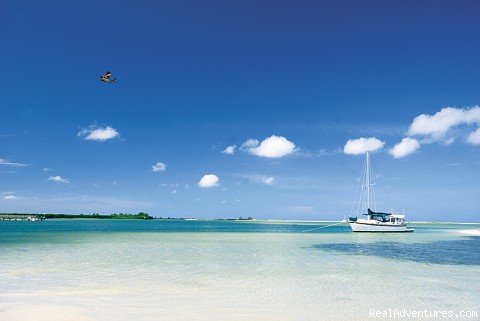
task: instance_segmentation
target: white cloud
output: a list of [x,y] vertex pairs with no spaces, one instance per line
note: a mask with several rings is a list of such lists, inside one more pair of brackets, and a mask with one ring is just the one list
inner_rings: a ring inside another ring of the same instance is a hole
[[109,126],[105,127],[98,127],[94,125],[92,125],[87,128],[83,129],[79,132],[78,132],[77,136],[84,136],[86,140],[103,141],[109,140],[112,139],[117,138],[120,136],[119,132],[115,129]]
[[14,200],[18,198],[14,195],[6,195],[5,197],[4,195],[4,200]]
[[47,167],[43,167],[45,168],[42,168],[42,171],[46,172],[47,171],[51,171],[51,169]]
[[162,162],[157,162],[156,164],[152,165],[152,171],[154,172],[158,172],[165,171],[166,169],[166,164],[165,164]]
[[275,178],[273,177],[262,177],[262,180],[264,184],[269,185],[273,185]]
[[417,151],[421,147],[419,142],[415,139],[414,138],[406,137],[407,138],[403,138],[401,142],[396,144],[389,152],[394,158],[402,158],[411,154]]
[[373,137],[366,138],[362,137],[357,139],[349,139],[345,145],[343,150],[345,154],[349,154],[354,155],[364,154],[367,152],[373,152],[382,149],[385,143],[385,142]]
[[451,133],[452,129],[461,125],[470,125],[475,124],[480,125],[480,109],[479,105],[474,107],[465,109],[452,107],[443,108],[438,112],[433,115],[422,114],[414,118],[414,119],[408,130],[408,135],[414,135],[423,136],[425,143],[440,141],[448,143],[452,143],[454,139],[452,137],[448,138],[447,135]]
[[200,186],[198,187],[207,188],[214,187],[218,186],[219,180],[219,179],[216,175],[212,174],[207,174],[202,177],[198,184]]
[[[249,153],[260,157],[273,158],[280,158],[286,156],[295,152],[295,144],[285,138],[286,137],[272,135],[264,140],[258,145],[258,141],[250,140],[244,143],[245,146],[247,142],[252,146],[248,150]],[[254,146],[255,141],[258,146]]]
[[69,183],[69,180],[61,177],[62,176],[50,176],[48,179],[48,181],[58,182],[65,183]]
[[222,153],[229,155],[233,155],[235,152],[235,150],[237,146],[236,145],[232,145],[227,147],[226,146],[225,150],[222,151]]
[[480,128],[479,128],[475,131],[470,133],[467,139],[467,142],[471,144],[477,145],[480,144]]
[[27,164],[12,162],[9,161],[5,159],[0,159],[0,165],[5,165],[15,167],[24,167],[28,166]]

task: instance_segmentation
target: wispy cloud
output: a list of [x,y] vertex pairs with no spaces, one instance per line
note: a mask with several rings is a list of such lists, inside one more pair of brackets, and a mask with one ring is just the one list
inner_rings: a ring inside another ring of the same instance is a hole
[[17,197],[15,202],[4,202],[5,210],[18,211],[57,213],[103,213],[108,214],[112,213],[125,212],[137,213],[141,211],[146,211],[153,207],[154,203],[150,201],[141,201],[133,199],[112,197],[93,195],[76,195],[60,197],[47,197],[38,195],[36,196],[27,196]]
[[255,184],[268,185],[274,185],[276,180],[275,177],[271,176],[267,176],[254,173],[248,173],[244,174],[238,174],[236,175],[247,181]]
[[262,177],[262,180],[264,184],[269,185],[273,185],[274,183],[275,178],[273,177]]
[[337,148],[331,150],[325,149],[320,149],[316,154],[316,156],[321,156],[319,157],[326,156],[330,156],[335,155],[342,154],[343,151],[341,147],[337,147]]
[[3,199],[8,201],[9,200],[16,200],[18,199],[17,196],[13,195],[16,193],[12,192],[6,191],[8,192],[1,192],[0,195],[2,195]]
[[245,151],[243,152],[247,152],[252,148],[257,147],[259,145],[259,141],[255,139],[248,139],[240,146],[240,150]]
[[[408,128],[408,125],[383,121],[364,123],[361,124],[344,121],[319,121],[315,122],[311,121],[307,122],[289,121],[282,121],[280,122],[274,122],[255,124],[261,126],[264,130],[271,131],[297,131],[317,135],[322,132],[327,133],[345,133],[351,136],[353,135],[358,136],[374,135],[383,136],[396,136],[403,135]],[[220,122],[211,123],[205,122],[200,126],[204,129],[224,131],[222,130],[237,130],[239,131],[244,129],[244,125],[236,123],[230,123]]]
[[15,167],[25,167],[30,165],[26,164],[15,162],[10,162],[9,160],[5,159],[0,159],[0,165],[3,165]]
[[78,137],[83,137],[87,140],[99,141],[102,142],[108,140],[114,139],[115,138],[119,138],[120,136],[119,132],[114,128],[109,126],[103,127],[99,127],[95,125],[92,125],[87,128],[80,130],[77,134]]
[[60,176],[51,176],[48,179],[48,181],[50,181],[64,183],[68,183],[70,182],[69,179],[63,178]]
[[152,171],[155,172],[162,172],[166,170],[166,164],[165,164],[162,162],[157,162],[156,164],[152,165]]
[[237,147],[236,145],[232,145],[227,147],[221,152],[228,155],[232,155],[234,154]]

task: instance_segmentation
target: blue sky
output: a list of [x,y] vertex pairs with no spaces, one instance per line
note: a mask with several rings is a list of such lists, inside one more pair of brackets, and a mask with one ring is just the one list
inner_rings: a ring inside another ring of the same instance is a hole
[[[373,149],[378,209],[404,211],[411,220],[477,221],[480,213],[480,144],[478,140],[480,92],[480,27],[478,23],[479,1],[422,1],[409,6],[403,1],[303,1],[297,4],[290,1],[105,1],[50,1],[3,1],[0,13],[0,211],[90,213],[132,212],[145,211],[157,216],[233,217],[242,216],[294,219],[339,219],[350,213],[366,147]],[[112,85],[100,82],[98,78],[108,69],[120,80]],[[199,181],[207,174],[214,174],[220,181],[210,181],[212,187],[200,187]],[[398,147],[395,159],[390,150],[404,138],[412,139]],[[348,139],[359,155],[344,153]],[[378,145],[358,141],[360,137],[379,140]],[[153,164],[164,163],[165,170],[152,171]],[[228,147],[236,145],[233,156],[222,152]],[[257,145],[240,147],[249,139],[257,140]],[[102,141],[88,138],[110,137]]]

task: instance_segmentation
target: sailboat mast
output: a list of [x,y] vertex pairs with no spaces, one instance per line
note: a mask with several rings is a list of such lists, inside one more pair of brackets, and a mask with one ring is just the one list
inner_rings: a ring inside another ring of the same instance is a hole
[[370,207],[370,158],[369,153],[367,150],[366,157],[366,180],[367,198],[367,214]]

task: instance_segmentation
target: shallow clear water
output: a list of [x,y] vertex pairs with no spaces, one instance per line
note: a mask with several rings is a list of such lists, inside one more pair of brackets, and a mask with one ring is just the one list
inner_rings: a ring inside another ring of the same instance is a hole
[[48,220],[43,222],[0,222],[0,320],[282,320],[366,320],[370,318],[370,309],[446,310],[458,313],[467,310],[480,311],[480,237],[461,234],[461,230],[480,230],[480,225],[440,224],[409,224],[416,229],[414,233],[386,234],[352,233],[346,224],[312,230],[332,223],[204,221],[156,220],[148,221]]

